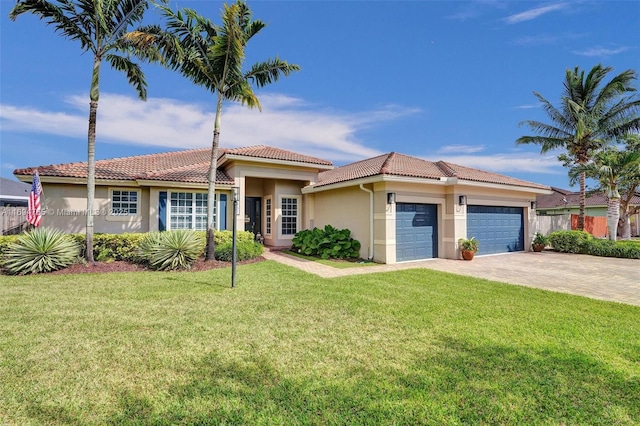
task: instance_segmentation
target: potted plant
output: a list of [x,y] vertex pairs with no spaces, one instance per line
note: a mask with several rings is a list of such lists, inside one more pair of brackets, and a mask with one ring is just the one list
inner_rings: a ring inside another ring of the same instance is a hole
[[538,232],[535,233],[532,243],[532,247],[534,252],[539,252],[543,251],[546,246],[547,246],[549,242],[549,238]]
[[459,247],[461,251],[462,258],[465,260],[472,260],[474,256],[478,249],[479,242],[473,237],[470,238],[460,238],[458,241]]

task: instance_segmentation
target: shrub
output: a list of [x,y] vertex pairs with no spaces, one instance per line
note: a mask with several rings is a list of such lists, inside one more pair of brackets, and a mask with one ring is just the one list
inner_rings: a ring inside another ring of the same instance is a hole
[[[138,246],[140,242],[147,234],[141,233],[105,234],[94,234],[94,259],[98,261],[107,261],[112,260],[134,262],[138,262]],[[86,247],[84,234],[74,234],[73,236],[81,247],[81,256],[85,256]]]
[[631,244],[626,244],[623,242],[616,242],[608,240],[590,239],[586,246],[586,254],[598,256],[609,257],[625,258],[640,259],[640,246]]
[[49,228],[37,228],[19,237],[16,242],[10,244],[5,251],[3,258],[3,267],[10,274],[27,274],[49,272],[64,268],[75,262],[79,255],[81,249],[71,236],[65,234],[58,230]]
[[18,239],[21,236],[17,235],[7,235],[5,236],[0,236],[0,256],[2,256],[11,244],[15,243]]
[[[236,242],[236,257],[238,261],[253,259],[263,254],[264,248],[261,244],[252,240],[250,241],[245,240]],[[232,261],[232,242],[225,242],[215,247],[215,259],[222,261]]]
[[292,240],[292,251],[310,256],[317,256],[323,259],[336,258],[341,259],[358,257],[361,245],[359,241],[355,240],[351,237],[351,231],[347,229],[337,229],[330,225],[326,225],[323,229],[315,228],[311,230],[306,230],[298,232]]
[[195,232],[188,230],[174,230],[176,231],[154,232],[148,234],[140,241],[138,249],[138,255],[142,260],[146,261],[152,269],[162,270],[188,269],[192,263],[200,257],[203,252],[205,243],[202,233]]
[[553,249],[560,252],[569,253],[580,253],[587,254],[587,245],[588,241],[594,239],[588,232],[582,231],[569,231],[563,230],[552,232],[549,236],[549,242]]

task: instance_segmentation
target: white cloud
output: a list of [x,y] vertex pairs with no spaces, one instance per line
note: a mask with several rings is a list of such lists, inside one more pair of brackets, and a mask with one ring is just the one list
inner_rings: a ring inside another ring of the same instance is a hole
[[542,105],[539,103],[535,104],[525,104],[512,107],[514,109],[531,109],[538,108]]
[[516,45],[525,46],[533,46],[555,44],[558,40],[558,36],[547,34],[541,34],[533,36],[527,36],[521,37],[513,41],[512,44]]
[[438,153],[459,153],[470,154],[484,151],[485,149],[484,145],[450,145],[448,146],[444,146],[437,150]]
[[[379,125],[420,111],[395,105],[387,105],[371,111],[351,113],[318,109],[298,98],[274,94],[261,95],[262,112],[236,104],[226,104],[222,115],[221,145],[227,147],[246,146],[264,144],[318,156],[340,162],[357,160],[381,154],[376,150],[368,147],[357,138],[358,130]],[[105,93],[101,97],[98,113],[97,133],[99,141],[174,148],[194,148],[210,146],[213,130],[214,112],[204,105],[165,98],[149,98],[146,103],[127,96]],[[68,112],[48,111],[11,105],[0,105],[0,119],[4,130],[50,134],[72,137],[86,137],[88,115],[87,108],[87,96],[78,96],[67,98]]]
[[621,53],[629,49],[626,47],[622,47],[611,49],[600,47],[594,47],[581,51],[573,51],[573,53],[584,56],[591,57],[600,57],[609,56]]
[[567,5],[563,3],[558,3],[550,5],[527,10],[523,12],[516,14],[508,16],[505,20],[508,24],[514,24],[535,19],[548,13],[564,9]]
[[516,153],[501,153],[490,155],[452,155],[435,158],[427,158],[432,161],[436,161],[441,160],[469,167],[492,171],[498,173],[527,173],[556,174],[563,173],[562,164],[557,160],[557,156],[543,155],[538,153],[524,152]]

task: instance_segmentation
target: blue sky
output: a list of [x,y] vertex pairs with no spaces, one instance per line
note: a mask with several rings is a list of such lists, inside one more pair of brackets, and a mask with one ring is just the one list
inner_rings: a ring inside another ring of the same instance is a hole
[[[265,144],[325,158],[339,165],[391,151],[485,169],[544,184],[568,188],[567,172],[556,159],[557,153],[542,157],[537,146],[515,146],[515,139],[531,131],[518,123],[528,119],[548,121],[531,92],[536,90],[555,104],[560,97],[565,70],[577,66],[587,70],[599,63],[614,67],[614,74],[630,68],[640,71],[640,1],[582,1],[564,2],[486,1],[469,2],[405,1],[247,1],[255,17],[269,24],[248,45],[247,65],[276,55],[301,66],[303,70],[257,92],[263,106],[262,112],[226,103],[222,123],[221,146],[230,147]],[[23,15],[12,23],[7,16],[15,1],[0,0],[0,173],[9,178],[15,168],[86,160],[88,97],[92,57],[81,53],[79,44],[62,38],[33,16]],[[150,99],[140,102],[122,74],[103,67],[98,120],[96,157],[100,159],[207,146],[211,144],[215,96],[180,76],[157,65],[145,65]],[[223,1],[171,1],[173,7],[191,7],[218,23]],[[150,9],[147,20],[157,22],[161,19]]]

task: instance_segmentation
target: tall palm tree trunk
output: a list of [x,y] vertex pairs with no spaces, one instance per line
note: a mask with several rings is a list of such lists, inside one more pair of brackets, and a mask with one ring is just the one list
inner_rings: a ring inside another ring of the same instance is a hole
[[606,214],[609,236],[609,240],[613,241],[617,241],[617,234],[618,222],[620,215],[620,198],[609,198],[608,204],[607,215]]
[[87,200],[86,223],[86,246],[85,257],[88,262],[94,262],[93,249],[94,221],[93,212],[94,208],[95,188],[95,148],[96,134],[97,112],[99,96],[99,79],[101,60],[97,55],[94,60],[90,95],[90,102],[87,153],[88,151],[87,172]]
[[97,112],[98,102],[91,100],[90,104],[88,138],[88,160],[87,189],[86,233],[86,252],[85,257],[88,262],[94,262],[93,251],[93,245],[94,223],[93,212],[95,193],[95,148]]
[[[219,146],[222,107],[223,103],[223,95],[218,91],[216,114],[214,126],[211,156],[211,161],[208,180],[207,205],[207,235],[206,260],[215,260],[215,245],[214,232],[215,228],[214,217],[215,195],[215,184],[217,169],[217,161]],[[226,214],[226,212],[219,212],[219,214]],[[235,211],[233,219],[235,221]]]
[[586,173],[581,171],[580,176],[580,194],[579,209],[578,226],[578,230],[583,231],[584,229],[585,212],[586,196]]

